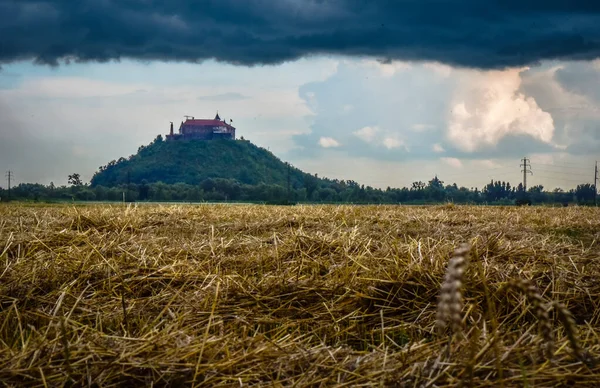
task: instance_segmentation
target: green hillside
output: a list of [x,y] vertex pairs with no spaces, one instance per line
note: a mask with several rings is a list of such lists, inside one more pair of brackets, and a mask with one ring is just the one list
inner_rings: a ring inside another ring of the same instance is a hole
[[[158,137],[150,145],[140,147],[137,154],[111,162],[101,168],[92,178],[91,183],[92,187],[98,186],[111,187],[129,183],[134,184],[162,182],[167,184],[184,183],[196,186],[208,178],[219,178],[235,180],[242,184],[253,185],[261,184],[287,186],[288,172],[287,165],[270,152],[245,140],[175,141],[165,141]],[[318,185],[320,180],[295,168],[290,167],[290,183],[293,188],[305,187],[308,181],[317,181],[308,183]]]

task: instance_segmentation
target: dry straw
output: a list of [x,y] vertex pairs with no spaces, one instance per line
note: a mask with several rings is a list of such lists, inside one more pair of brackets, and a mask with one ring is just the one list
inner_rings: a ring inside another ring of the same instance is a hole
[[[572,354],[584,362],[599,351],[600,317],[596,309],[600,293],[599,248],[600,208],[530,208],[455,206],[402,207],[396,206],[221,206],[101,205],[87,206],[0,204],[0,381],[7,386],[391,386],[569,386],[598,386],[599,366],[574,362]],[[552,290],[552,305],[531,288],[531,283],[514,281],[538,320],[530,323],[513,298],[501,297],[497,289],[516,278],[529,278],[542,289]],[[543,332],[554,334],[554,362],[541,365],[531,356],[538,350],[537,321]],[[441,359],[440,346],[446,339],[432,338],[431,328],[437,321],[453,334],[451,359]],[[480,276],[464,276],[468,261],[476,261],[462,241],[478,241],[476,264],[469,268]],[[553,331],[546,318],[550,310],[566,328]],[[440,294],[440,267],[448,265]],[[468,290],[469,304],[463,308],[463,289]],[[448,262],[448,246],[459,248]],[[563,305],[576,314],[578,326]],[[489,299],[495,321],[487,313]],[[489,242],[488,236],[502,236]]]

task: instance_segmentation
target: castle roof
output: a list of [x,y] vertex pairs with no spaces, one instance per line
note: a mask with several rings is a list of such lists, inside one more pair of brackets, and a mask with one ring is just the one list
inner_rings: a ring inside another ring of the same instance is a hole
[[230,125],[225,122],[219,120],[213,119],[214,120],[208,119],[188,119],[182,124],[185,126],[225,126],[230,128],[234,127]]

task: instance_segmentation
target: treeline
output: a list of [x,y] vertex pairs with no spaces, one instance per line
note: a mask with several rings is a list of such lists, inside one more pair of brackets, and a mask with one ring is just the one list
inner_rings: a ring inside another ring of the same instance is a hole
[[[93,187],[83,183],[78,179],[71,179],[78,174],[69,175],[71,186],[60,186],[36,184],[21,184],[11,189],[10,198],[14,200],[45,201],[124,201],[128,202],[147,201],[174,201],[197,202],[205,201],[216,202],[220,201],[281,203],[288,202],[323,203],[392,204],[404,203],[409,204],[440,203],[450,202],[462,204],[546,204],[593,204],[595,197],[595,186],[590,184],[579,184],[576,189],[565,191],[557,188],[552,191],[545,191],[543,186],[534,186],[525,191],[522,185],[514,186],[507,182],[492,181],[481,189],[460,187],[455,184],[446,185],[436,177],[427,182],[414,182],[410,188],[388,188],[384,190],[362,185],[352,181],[319,179],[308,174],[302,183],[288,187],[276,184],[264,184],[248,185],[232,179],[209,178],[196,185],[182,183],[168,184],[162,182],[150,183],[146,182],[126,184],[110,187],[99,185]],[[10,199],[7,189],[0,189],[0,198],[4,201]]]

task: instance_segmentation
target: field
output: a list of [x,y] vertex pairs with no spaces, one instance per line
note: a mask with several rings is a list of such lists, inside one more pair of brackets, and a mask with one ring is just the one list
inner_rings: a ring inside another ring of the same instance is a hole
[[[600,208],[486,207],[450,206],[424,207],[366,206],[224,206],[24,205],[0,205],[0,384],[8,386],[304,386],[495,386],[598,386],[600,379],[600,253]],[[461,257],[448,262],[462,242],[472,247]],[[450,313],[448,325],[443,329],[444,313]]]

